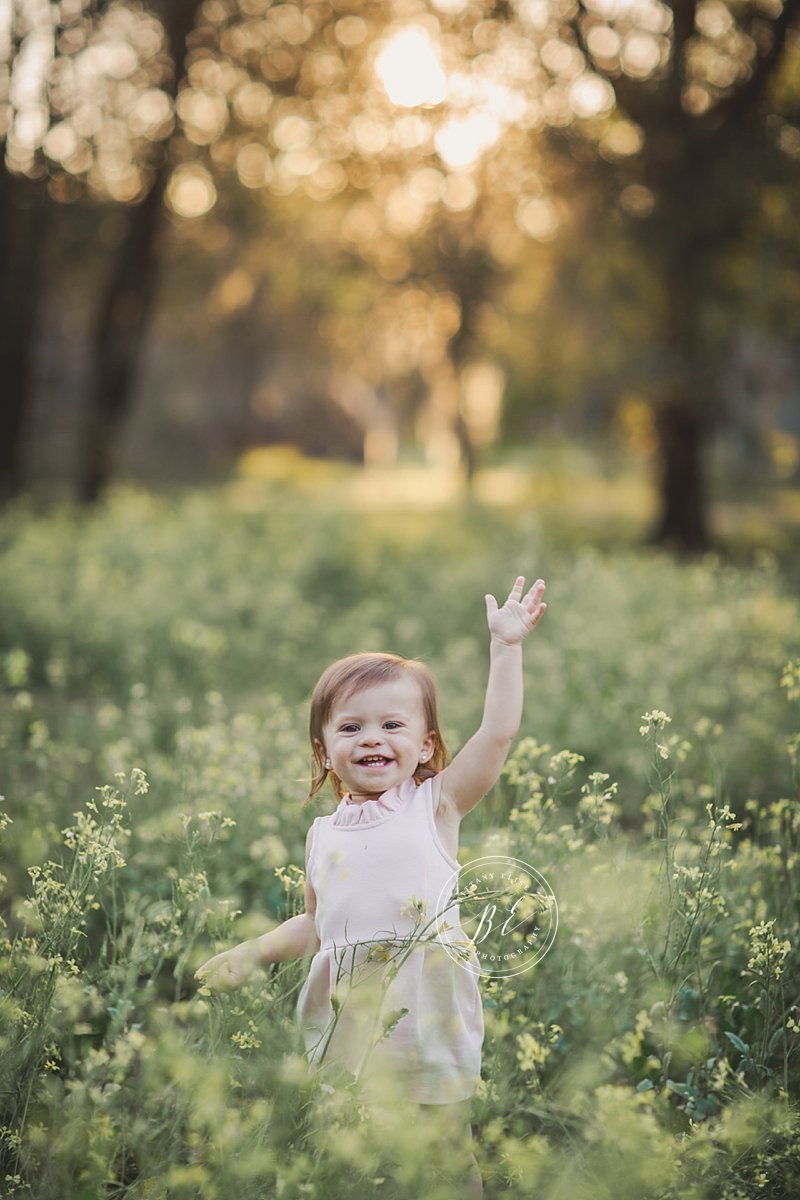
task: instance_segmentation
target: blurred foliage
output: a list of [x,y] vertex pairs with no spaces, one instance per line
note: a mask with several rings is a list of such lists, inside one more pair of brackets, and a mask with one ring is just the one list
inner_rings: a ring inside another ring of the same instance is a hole
[[[47,485],[70,478],[84,431],[96,309],[130,225],[166,162],[165,225],[146,252],[157,255],[161,297],[120,454],[125,470],[141,478],[220,476],[248,445],[286,441],[312,452],[386,464],[411,443],[436,464],[475,463],[498,436],[527,440],[555,427],[569,434],[615,430],[649,462],[661,444],[651,410],[686,349],[665,344],[666,270],[674,265],[685,292],[678,299],[698,346],[690,367],[693,410],[726,430],[724,452],[749,482],[799,470],[794,319],[800,274],[794,205],[799,157],[796,3],[731,5],[709,0],[686,11],[652,0],[629,5],[431,0],[303,4],[210,0],[197,4],[180,80],[171,80],[170,15],[177,5],[27,1],[14,7],[9,36],[0,42],[10,72],[1,122],[7,179],[36,187],[48,206],[30,241],[48,243],[39,332],[38,404],[27,412],[29,474]],[[502,413],[492,385],[469,396],[468,369],[476,363],[501,369]],[[7,210],[9,245],[18,234]],[[16,293],[32,285],[22,269]]]
[[439,679],[446,740],[454,750],[479,721],[487,663],[483,592],[501,593],[516,569],[547,578],[549,610],[526,659],[527,697],[523,728],[501,783],[462,827],[461,860],[498,852],[531,861],[552,883],[560,909],[556,945],[532,972],[482,986],[487,1029],[481,1087],[472,1118],[487,1195],[659,1198],[784,1197],[797,1189],[799,811],[796,707],[800,684],[797,591],[773,555],[741,567],[710,557],[687,566],[658,555],[586,547],[588,523],[571,517],[558,490],[521,516],[513,505],[400,503],[383,477],[384,508],[363,508],[363,478],[286,459],[271,465],[279,481],[242,480],[226,489],[169,499],[122,490],[93,515],[62,510],[41,517],[21,506],[0,518],[0,631],[3,842],[0,1149],[5,1193],[47,1200],[129,1197],[369,1196],[389,1184],[408,1196],[453,1194],[434,1124],[374,1131],[356,1088],[325,1092],[306,1070],[292,1013],[308,962],[271,967],[237,994],[198,996],[191,975],[210,950],[259,934],[301,907],[305,834],[312,814],[333,809],[332,795],[303,810],[308,779],[307,698],[327,662],[357,649],[386,649],[426,659]]

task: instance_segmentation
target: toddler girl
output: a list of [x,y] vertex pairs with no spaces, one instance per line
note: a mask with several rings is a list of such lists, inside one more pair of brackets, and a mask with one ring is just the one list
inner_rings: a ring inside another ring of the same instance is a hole
[[461,1141],[472,1171],[469,1195],[482,1195],[480,1176],[470,1147],[469,1100],[478,1084],[484,1030],[477,955],[470,949],[464,966],[440,944],[442,940],[466,942],[455,907],[447,908],[444,922],[432,923],[445,885],[457,876],[458,825],[497,781],[520,722],[523,698],[522,643],[545,611],[542,579],[523,595],[524,577],[517,578],[502,608],[491,594],[485,597],[491,639],[489,676],[481,726],[448,765],[438,719],[435,682],[423,663],[386,654],[357,654],[334,663],[320,678],[311,700],[310,732],[316,769],[309,800],[330,776],[340,800],[334,813],[314,819],[306,840],[305,911],[269,932],[207,960],[194,976],[213,987],[229,988],[241,985],[258,965],[314,955],[295,1010],[310,1063],[324,1073],[343,1069],[380,1103],[392,1099],[431,1107]]

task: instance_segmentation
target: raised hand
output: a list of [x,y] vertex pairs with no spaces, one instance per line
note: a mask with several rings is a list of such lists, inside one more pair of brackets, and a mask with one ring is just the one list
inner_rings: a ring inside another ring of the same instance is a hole
[[518,576],[503,606],[499,607],[494,595],[486,594],[487,619],[492,639],[511,645],[520,644],[535,626],[548,606],[541,600],[546,586],[543,580],[537,580],[523,597],[524,577]]

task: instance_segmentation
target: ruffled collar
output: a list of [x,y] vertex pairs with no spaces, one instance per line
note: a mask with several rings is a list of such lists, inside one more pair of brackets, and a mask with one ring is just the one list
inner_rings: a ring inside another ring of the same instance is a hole
[[331,817],[331,824],[338,828],[362,828],[380,823],[401,809],[416,789],[416,781],[412,778],[397,786],[391,788],[376,798],[358,802],[351,799],[349,794],[342,798]]

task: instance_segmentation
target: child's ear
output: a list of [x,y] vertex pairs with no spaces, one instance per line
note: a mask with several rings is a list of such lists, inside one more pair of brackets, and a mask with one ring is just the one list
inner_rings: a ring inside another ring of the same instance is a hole
[[437,738],[435,732],[429,731],[425,736],[420,750],[419,761],[426,762],[431,758],[435,751],[437,743]]
[[319,739],[314,739],[313,746],[315,754],[319,762],[324,766],[327,761],[327,753],[323,744]]

